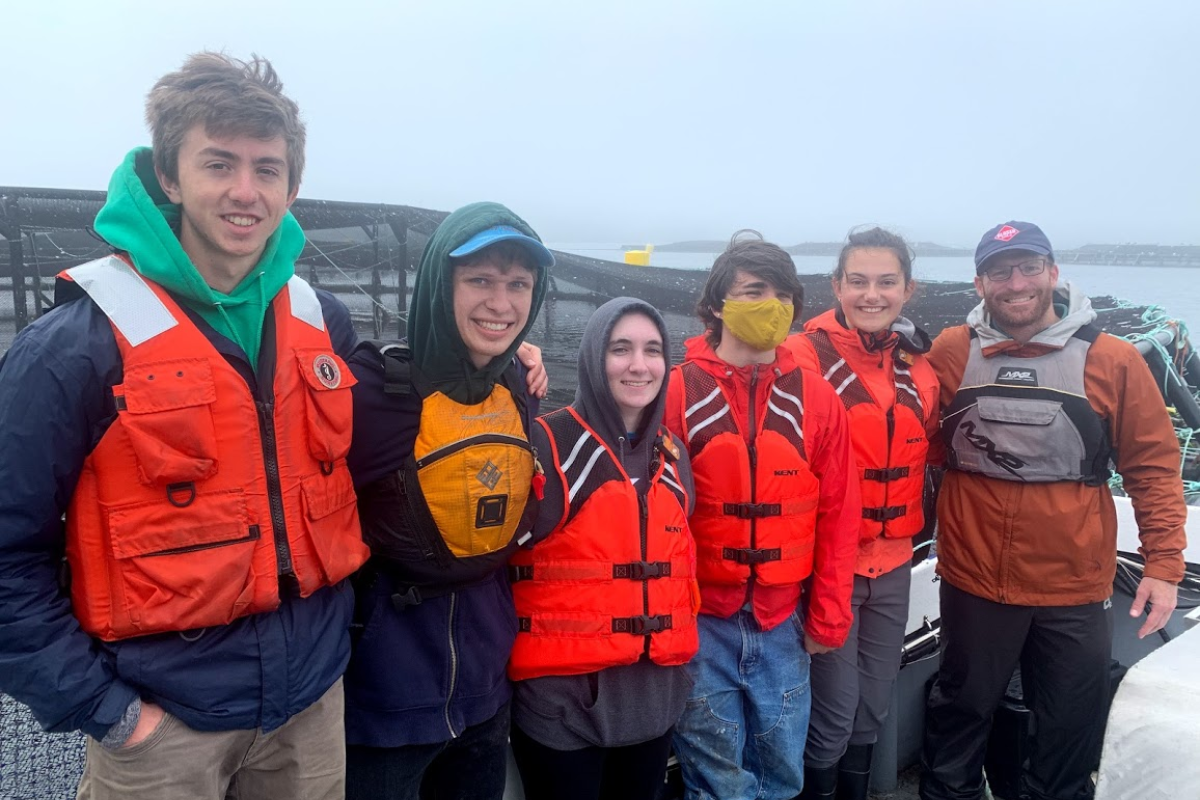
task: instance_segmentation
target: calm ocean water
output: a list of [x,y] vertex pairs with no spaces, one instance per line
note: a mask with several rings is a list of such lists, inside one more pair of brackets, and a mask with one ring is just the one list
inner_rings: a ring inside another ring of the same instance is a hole
[[[1066,264],[1060,266],[1061,278],[1079,284],[1089,296],[1109,295],[1140,305],[1160,305],[1171,316],[1184,322],[1200,339],[1200,268],[1151,267],[1147,266],[1129,267],[1098,265]],[[968,282],[974,277],[973,260],[968,257],[919,257],[913,262],[916,279],[925,282],[951,281]],[[682,269],[709,269],[717,253],[668,253],[654,252],[651,258],[651,265]],[[624,260],[620,245],[581,243],[548,243],[552,248],[581,255],[617,261]],[[831,273],[837,261],[832,257],[795,256],[798,271],[802,274]]]

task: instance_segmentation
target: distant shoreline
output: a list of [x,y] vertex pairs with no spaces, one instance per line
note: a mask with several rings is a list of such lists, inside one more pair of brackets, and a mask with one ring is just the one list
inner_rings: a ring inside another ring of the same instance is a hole
[[[1173,267],[1193,268],[1200,267],[1200,246],[1187,245],[1167,246],[1134,244],[1120,245],[1103,245],[1089,244],[1084,247],[1056,252],[1056,260],[1061,264]],[[727,241],[709,240],[695,240],[656,245],[655,252],[711,254],[723,252]],[[840,253],[843,242],[809,242],[788,246],[783,249],[793,256],[835,257]],[[918,242],[912,245],[916,257],[973,257],[974,249],[949,247],[927,242]],[[645,245],[621,245],[622,250],[641,249]]]

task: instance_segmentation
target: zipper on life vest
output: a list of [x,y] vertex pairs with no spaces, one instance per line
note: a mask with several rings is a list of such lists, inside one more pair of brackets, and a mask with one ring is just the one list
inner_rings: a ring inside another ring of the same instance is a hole
[[273,418],[273,402],[255,400],[262,433],[261,439],[267,480],[267,491],[272,521],[273,534],[277,565],[277,575],[282,576],[295,576],[287,535],[279,468],[276,436]]
[[517,437],[500,434],[484,434],[477,436],[473,436],[450,444],[432,451],[416,461],[417,469],[422,469],[439,460],[469,447],[481,444],[507,444],[519,447],[527,451],[533,451],[528,440]]
[[[749,385],[749,398],[748,405],[749,427],[748,450],[750,465],[750,504],[757,503],[757,482],[756,478],[757,468],[757,455],[756,440],[757,436],[756,413],[756,388],[758,380],[759,365],[755,364],[752,369]],[[751,602],[753,598],[753,592],[756,575],[756,565],[750,564],[750,578],[747,584],[747,602]],[[756,518],[750,518],[750,549],[757,549],[756,532]]]
[[448,638],[451,666],[450,685],[444,710],[444,717],[449,732],[452,738],[458,738],[459,734],[455,729],[451,721],[450,708],[456,689],[458,669],[458,659],[454,633],[454,622],[456,611],[457,592],[451,592],[449,596],[450,602],[448,620]]
[[[892,444],[895,430],[894,403],[887,411],[886,415],[887,429],[887,438],[885,470],[890,470],[892,466]],[[883,484],[884,489],[882,506],[885,510],[889,507],[890,481]],[[885,535],[890,521],[886,519],[881,522],[881,535]]]
[[[640,527],[640,534],[641,560],[644,564],[648,559],[648,503],[646,494],[637,493],[638,500]],[[643,614],[647,619],[650,615],[649,594],[649,580],[642,580],[643,600]],[[651,634],[647,633],[644,638],[644,653],[649,659],[651,644]],[[648,492],[650,487],[646,487]]]

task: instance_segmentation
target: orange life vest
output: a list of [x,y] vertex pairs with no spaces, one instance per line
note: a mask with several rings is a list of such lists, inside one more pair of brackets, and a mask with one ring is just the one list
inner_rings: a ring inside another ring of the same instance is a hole
[[859,473],[863,508],[860,541],[871,541],[880,536],[899,539],[912,537],[923,529],[924,521],[922,501],[928,445],[925,420],[930,410],[924,409],[919,386],[937,383],[931,368],[923,358],[906,367],[903,363],[893,362],[895,402],[885,411],[876,401],[827,333],[817,329],[808,334],[818,358],[822,374],[839,395],[848,413],[856,462]]
[[122,358],[123,382],[113,387],[117,415],[85,462],[67,513],[67,550],[74,612],[87,632],[108,641],[149,634],[226,624],[237,618],[279,607],[282,575],[303,596],[344,579],[365,561],[352,481],[344,459],[350,447],[353,375],[332,349],[318,297],[307,283],[295,276],[273,300],[276,363],[270,395],[256,400],[247,384],[163,288],[147,280],[115,255],[70,269],[60,276],[79,285],[109,318]]
[[634,663],[645,653],[655,663],[666,666],[686,663],[698,650],[697,614],[699,603],[693,544],[686,515],[688,499],[675,471],[669,433],[661,430],[650,486],[641,497],[613,453],[573,409],[565,408],[538,419],[550,436],[553,463],[566,495],[562,519],[547,538],[531,548],[518,550],[510,565],[519,629],[509,665],[510,678],[520,680],[549,675],[585,674],[609,667]]
[[[765,586],[794,585],[812,573],[819,485],[806,460],[803,437],[803,382],[799,368],[781,374],[771,373],[774,378],[766,408],[757,410],[751,397],[749,421],[735,420],[727,397],[714,378],[697,365],[686,361],[680,369],[684,382],[682,418],[684,433],[691,458],[697,501],[690,521],[697,548],[700,585],[744,586],[751,578]],[[740,428],[743,424],[751,431],[749,445]]]

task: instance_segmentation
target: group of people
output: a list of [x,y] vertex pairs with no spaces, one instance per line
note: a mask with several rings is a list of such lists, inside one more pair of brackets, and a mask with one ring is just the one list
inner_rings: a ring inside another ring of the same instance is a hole
[[697,307],[706,332],[688,341],[678,366],[661,312],[635,297],[609,300],[588,319],[580,347],[575,401],[539,417],[547,379],[538,351],[523,344],[544,299],[554,258],[525,220],[495,202],[456,210],[433,233],[418,264],[405,341],[358,341],[345,306],[294,274],[305,236],[289,211],[304,169],[305,128],[269,62],[203,53],[157,82],[146,103],[154,147],[133,149],[115,173],[94,227],[114,254],[61,273],[54,308],[20,334],[0,364],[0,689],[28,705],[45,729],[89,734],[80,798],[501,798],[510,744],[527,798],[656,798],[673,750],[689,798],[866,798],[873,747],[887,714],[906,629],[913,536],[923,528],[927,463],[948,469],[938,505],[943,658],[928,706],[922,798],[980,798],[989,721],[1018,662],[1038,728],[1026,774],[1032,798],[1088,798],[1107,698],[1116,524],[1107,478],[1114,464],[1136,506],[1146,568],[1131,614],[1150,609],[1141,636],[1163,627],[1183,574],[1184,516],[1177,442],[1152,377],[1133,347],[1096,329],[1088,299],[1060,278],[1049,241],[1035,225],[1015,220],[987,231],[976,252],[978,308],[934,341],[901,314],[915,290],[910,247],[878,227],[850,234],[832,278],[837,304],[793,333],[805,296],[789,254],[753,233],[737,234],[714,264]]

